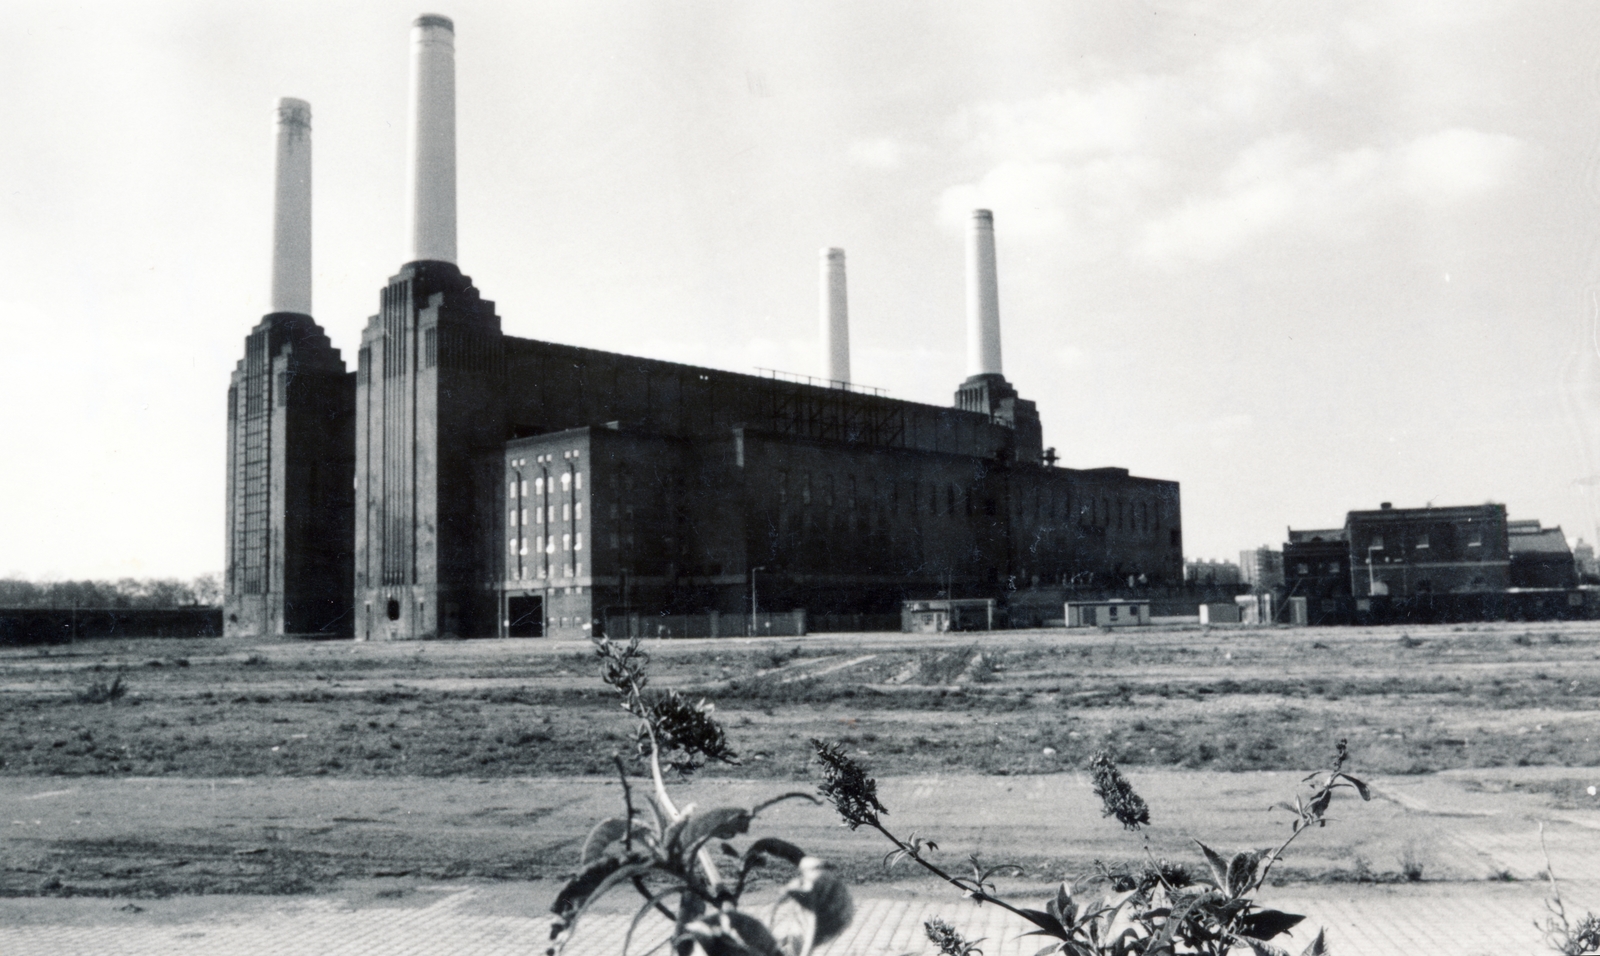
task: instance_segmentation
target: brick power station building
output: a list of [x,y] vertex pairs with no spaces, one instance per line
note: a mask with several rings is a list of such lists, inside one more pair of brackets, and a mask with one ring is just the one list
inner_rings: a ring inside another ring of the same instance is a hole
[[411,145],[412,257],[384,287],[351,371],[310,315],[310,107],[293,99],[279,105],[272,310],[250,334],[230,388],[225,630],[232,634],[352,633],[361,639],[594,634],[615,614],[746,614],[754,584],[765,608],[826,613],[893,613],[904,599],[938,596],[1002,598],[1015,588],[1076,581],[1179,583],[1183,572],[1178,484],[1113,469],[1060,468],[1043,445],[1040,417],[1002,375],[992,221],[987,210],[974,213],[967,241],[969,373],[950,408],[898,400],[850,384],[843,252],[823,250],[821,297],[825,377],[739,374],[507,336],[494,307],[456,266],[453,35],[449,19],[423,15],[413,26]]

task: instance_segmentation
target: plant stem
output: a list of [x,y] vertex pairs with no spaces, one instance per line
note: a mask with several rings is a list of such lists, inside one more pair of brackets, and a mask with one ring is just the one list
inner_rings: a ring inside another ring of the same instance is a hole
[[1008,902],[985,892],[979,887],[970,888],[958,878],[952,876],[935,864],[922,857],[915,847],[905,843],[884,827],[878,820],[869,821],[871,826],[883,835],[899,849],[902,853],[922,866],[931,873],[961,890],[979,903],[990,902],[1032,923],[1032,918]]

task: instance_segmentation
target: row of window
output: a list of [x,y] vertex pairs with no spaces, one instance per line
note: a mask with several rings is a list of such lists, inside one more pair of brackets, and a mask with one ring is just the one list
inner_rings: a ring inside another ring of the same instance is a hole
[[[550,505],[544,508],[537,507],[531,508],[532,524],[555,523],[557,519],[557,506]],[[560,504],[560,521],[583,520],[583,502]],[[510,508],[508,512],[508,525],[513,528],[530,524],[530,508]]]
[[[548,577],[552,579],[581,577],[583,573],[583,561],[554,565],[549,571]],[[516,569],[511,575],[512,579],[519,580],[541,580],[547,578],[546,569],[542,567],[527,569]]]
[[[583,490],[583,473],[580,471],[562,472],[559,478],[562,493],[571,490]],[[530,481],[513,476],[508,485],[508,498],[528,497],[530,492]],[[542,496],[545,492],[546,480],[542,477],[535,477],[532,482],[532,494]],[[551,492],[555,493],[556,478],[552,477],[549,482]]]
[[[534,536],[533,553],[555,554],[557,549],[555,535],[551,534],[547,539],[542,535]],[[560,551],[583,551],[583,532],[561,535]],[[525,537],[510,537],[508,541],[508,549],[511,554],[529,555],[529,539]]]
[[[911,482],[906,489],[901,481],[884,482],[888,492],[888,511],[898,515],[903,500],[909,514],[955,515],[961,511],[970,516],[979,512],[976,491],[949,484]],[[1079,524],[1146,532],[1161,530],[1162,524],[1159,504],[1150,501],[1118,499],[1102,496],[1085,499],[1079,506]],[[856,476],[847,476],[841,483],[830,474],[817,481],[818,490],[814,493],[811,473],[801,472],[799,480],[799,500],[802,505],[811,505],[817,497],[826,509],[836,505],[836,486],[841,486],[845,507],[852,510],[859,508],[858,485]],[[1040,490],[1033,501],[1033,517],[1044,520],[1066,518],[1067,504],[1065,497],[1049,495]],[[789,475],[779,471],[776,483],[776,496],[780,506],[789,502]],[[869,501],[875,506],[881,503],[878,479],[868,479]],[[994,506],[992,501],[983,501],[983,512],[992,515]]]
[[[1466,547],[1482,547],[1482,532],[1477,530],[1468,532]],[[1430,549],[1429,535],[1425,533],[1416,535],[1413,545],[1414,549]],[[1385,546],[1383,535],[1377,533],[1371,537],[1368,550],[1383,550]]]

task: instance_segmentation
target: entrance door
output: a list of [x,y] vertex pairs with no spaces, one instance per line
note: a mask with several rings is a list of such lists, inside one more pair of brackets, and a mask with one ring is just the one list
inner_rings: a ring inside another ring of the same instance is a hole
[[541,637],[543,633],[543,612],[541,596],[508,597],[508,637]]

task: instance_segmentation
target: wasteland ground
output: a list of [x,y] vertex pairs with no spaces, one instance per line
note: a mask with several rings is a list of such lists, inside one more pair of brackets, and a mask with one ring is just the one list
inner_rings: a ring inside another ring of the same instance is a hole
[[[749,805],[781,791],[814,788],[808,739],[838,740],[878,775],[891,826],[935,840],[953,865],[971,853],[1025,867],[1018,880],[1041,883],[1152,855],[1189,862],[1195,837],[1231,849],[1265,846],[1288,836],[1287,816],[1267,812],[1348,738],[1355,772],[1376,784],[1374,801],[1345,800],[1328,827],[1305,836],[1280,874],[1289,881],[1530,880],[1546,866],[1536,827],[1545,822],[1551,859],[1559,873],[1589,877],[1600,813],[1600,623],[1349,629],[1170,628],[947,635],[826,635],[785,639],[648,642],[654,683],[714,700],[740,764],[708,768],[683,787],[681,800]],[[601,683],[588,645],[531,640],[383,644],[147,640],[3,650],[0,664],[0,897],[352,892],[401,895],[442,880],[527,881],[543,897],[571,870],[587,826],[621,807],[611,754],[631,752],[631,723]],[[777,833],[837,862],[857,881],[882,883],[911,875],[884,869],[882,840],[841,828],[828,810],[790,802],[757,820],[754,834]],[[1136,836],[1103,819],[1081,768],[1093,749],[1112,750],[1152,807],[1153,827]]]

